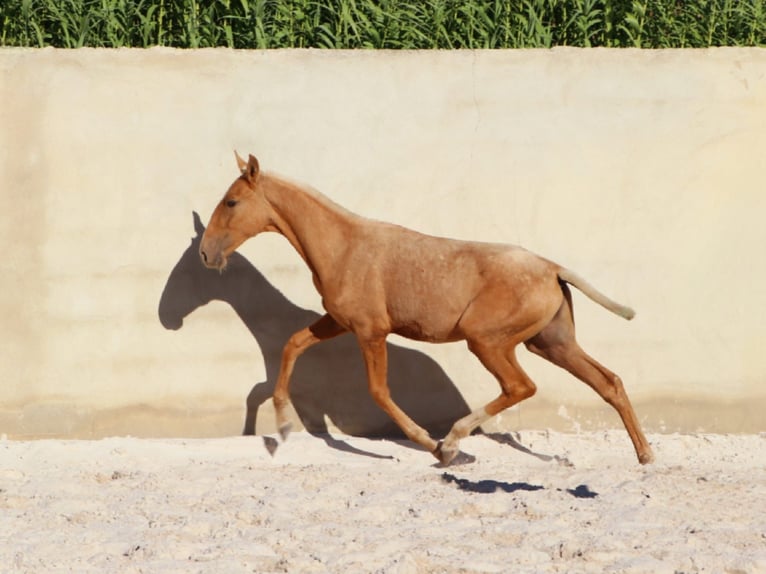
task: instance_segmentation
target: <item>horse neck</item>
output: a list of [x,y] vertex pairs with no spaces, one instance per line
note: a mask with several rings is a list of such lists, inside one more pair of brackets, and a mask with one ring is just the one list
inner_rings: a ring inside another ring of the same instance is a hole
[[285,236],[311,269],[320,292],[323,279],[331,276],[336,267],[337,259],[345,250],[356,227],[362,218],[346,210],[318,192],[306,189],[272,176],[267,177],[264,187],[267,199],[275,212],[275,226],[277,231]]

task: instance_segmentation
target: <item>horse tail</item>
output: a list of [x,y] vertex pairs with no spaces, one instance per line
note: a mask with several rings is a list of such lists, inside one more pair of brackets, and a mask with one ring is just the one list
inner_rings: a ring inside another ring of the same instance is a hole
[[575,287],[592,300],[612,312],[628,320],[634,319],[635,311],[631,308],[617,303],[600,292],[577,274],[565,268],[560,268],[558,272],[559,279]]

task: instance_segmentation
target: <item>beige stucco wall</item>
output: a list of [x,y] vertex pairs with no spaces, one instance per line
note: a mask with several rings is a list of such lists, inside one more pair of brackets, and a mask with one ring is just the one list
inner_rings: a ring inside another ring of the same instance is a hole
[[[440,235],[520,244],[576,270],[605,292],[639,311],[634,322],[625,323],[576,293],[575,306],[581,345],[621,375],[648,431],[766,431],[766,269],[765,256],[766,50],[653,51],[559,50],[548,51],[452,52],[199,51],[0,50],[0,293],[0,433],[13,437],[134,435],[141,436],[197,436],[273,431],[268,395],[277,373],[279,348],[291,331],[309,323],[321,308],[306,268],[284,239],[271,234],[250,241],[223,277],[202,269],[196,258],[194,211],[205,221],[237,171],[231,149],[257,154],[262,167],[308,183],[355,212]],[[497,395],[496,384],[461,343],[430,347],[391,337],[392,385],[396,397],[421,421],[434,428]],[[354,432],[387,432],[386,421],[367,397],[360,359],[350,336],[307,352],[296,370],[295,401],[305,422]],[[538,396],[500,417],[490,429],[618,427],[619,419],[591,390],[521,349],[521,361],[539,385]]]

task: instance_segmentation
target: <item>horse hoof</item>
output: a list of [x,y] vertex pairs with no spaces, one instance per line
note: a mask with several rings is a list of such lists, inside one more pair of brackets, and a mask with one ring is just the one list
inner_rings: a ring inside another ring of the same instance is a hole
[[643,465],[653,463],[655,459],[655,457],[652,451],[648,450],[647,452],[642,453],[638,455],[639,462]]
[[292,429],[292,423],[288,422],[280,425],[278,429],[279,434],[283,441],[286,441]]
[[450,464],[457,455],[459,451],[458,448],[450,446],[445,446],[444,440],[439,442],[436,448],[433,452],[434,456],[439,460],[442,465],[446,466]]

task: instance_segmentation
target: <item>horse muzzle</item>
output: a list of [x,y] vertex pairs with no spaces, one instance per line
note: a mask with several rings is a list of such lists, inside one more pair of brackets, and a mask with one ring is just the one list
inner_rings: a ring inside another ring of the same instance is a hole
[[209,250],[203,242],[200,247],[200,256],[202,261],[205,266],[211,269],[215,269],[222,271],[226,267],[227,259],[222,249],[218,248]]

